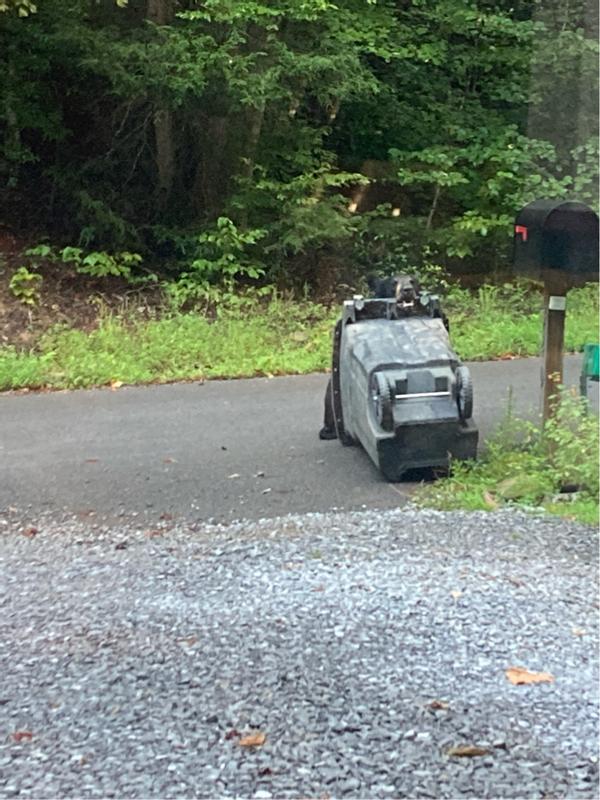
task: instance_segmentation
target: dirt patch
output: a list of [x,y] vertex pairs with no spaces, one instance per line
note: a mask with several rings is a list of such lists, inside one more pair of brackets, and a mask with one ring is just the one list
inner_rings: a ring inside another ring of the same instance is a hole
[[[124,279],[116,277],[95,278],[77,273],[72,265],[38,259],[34,266],[31,259],[24,255],[24,251],[35,244],[19,238],[0,227],[0,345],[11,345],[21,350],[33,348],[45,333],[59,325],[88,332],[98,327],[101,319],[112,313],[146,319],[155,318],[162,305],[163,300],[159,289],[155,287],[142,289],[130,285]],[[17,269],[22,266],[41,275],[40,300],[34,306],[23,303],[10,289],[10,280]]]

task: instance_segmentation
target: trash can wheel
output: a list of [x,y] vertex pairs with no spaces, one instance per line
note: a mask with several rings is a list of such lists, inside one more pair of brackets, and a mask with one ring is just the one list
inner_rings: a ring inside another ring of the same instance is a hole
[[466,366],[459,366],[456,371],[457,387],[457,402],[460,419],[466,421],[472,417],[473,409],[473,386],[470,372]]
[[380,372],[377,372],[372,375],[371,382],[371,396],[375,418],[382,429],[388,432],[393,430],[393,409],[395,397],[395,391],[384,374]]

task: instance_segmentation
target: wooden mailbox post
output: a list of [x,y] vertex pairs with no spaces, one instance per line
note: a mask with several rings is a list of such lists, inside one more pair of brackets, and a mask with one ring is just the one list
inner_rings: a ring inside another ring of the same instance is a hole
[[537,200],[524,207],[517,215],[514,234],[514,265],[516,273],[542,282],[544,287],[544,345],[542,383],[543,397],[543,420],[547,420],[552,413],[558,384],[562,383],[563,371],[564,332],[566,309],[566,294],[569,289],[591,281],[598,281],[599,220],[597,214],[585,204],[573,201]]

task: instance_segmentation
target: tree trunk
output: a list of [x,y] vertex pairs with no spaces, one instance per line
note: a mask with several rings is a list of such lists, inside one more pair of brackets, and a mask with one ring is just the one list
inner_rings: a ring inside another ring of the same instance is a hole
[[200,113],[195,122],[197,154],[196,169],[192,193],[195,212],[197,216],[212,219],[218,217],[222,210],[224,202],[229,186],[229,179],[231,168],[229,157],[228,137],[231,120],[229,116],[206,116]]
[[147,7],[147,19],[157,25],[167,25],[172,21],[174,12],[173,6],[174,6],[173,0],[148,0]]
[[[164,209],[168,204],[173,187],[175,172],[175,148],[173,114],[165,103],[158,101],[154,109],[153,121],[158,179],[157,190],[159,207]],[[170,24],[173,18],[174,8],[173,0],[148,0],[147,7],[147,19],[154,24],[162,26]]]
[[5,149],[9,156],[9,163],[8,186],[15,187],[18,182],[19,176],[21,141],[21,135],[19,123],[16,111],[14,106],[15,92],[17,86],[16,71],[11,57],[9,57],[7,90],[5,96],[5,121],[6,119]]
[[434,195],[432,203],[426,224],[426,230],[430,230],[432,226],[433,220],[437,207],[441,191],[441,188],[439,184],[436,184]]
[[264,120],[265,110],[265,104],[263,100],[260,106],[249,109],[246,115],[248,132],[246,144],[246,151],[240,169],[240,175],[244,178],[251,178],[254,167],[255,158]]

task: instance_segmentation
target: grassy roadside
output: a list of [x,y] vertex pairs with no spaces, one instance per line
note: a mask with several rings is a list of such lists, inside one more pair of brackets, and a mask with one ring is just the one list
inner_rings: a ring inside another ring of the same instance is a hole
[[146,321],[109,316],[102,320],[98,328],[90,333],[74,330],[57,329],[44,335],[35,350],[25,353],[6,348],[0,351],[0,389],[29,387],[80,388],[110,384],[116,382],[127,384],[301,373],[322,370],[330,358],[332,316],[328,310],[319,306],[294,304],[276,299],[263,309],[254,304],[235,312],[224,309],[214,321],[194,313],[169,315],[161,319]]
[[[110,315],[102,319],[97,329],[89,333],[65,328],[48,331],[29,352],[6,347],[0,349],[0,390],[27,388],[79,388],[105,385],[113,383],[134,384],[194,379],[247,377],[257,375],[300,374],[328,369],[330,361],[332,326],[339,310],[308,302],[294,302],[275,296],[267,303],[250,302],[230,308],[223,307],[213,321],[197,313],[173,313],[151,321]],[[454,288],[443,305],[450,317],[453,346],[465,361],[539,354],[542,329],[539,295],[515,286],[495,287],[487,286],[474,293]],[[595,286],[589,286],[570,292],[566,331],[566,348],[572,351],[580,350],[585,342],[597,340],[598,298]]]
[[444,510],[459,509],[492,511],[504,506],[516,505],[543,510],[597,527],[599,522],[599,446],[600,424],[596,415],[587,412],[586,401],[571,391],[564,391],[556,417],[547,422],[543,430],[528,422],[513,418],[510,409],[495,434],[486,443],[486,450],[476,462],[455,462],[447,480],[423,486],[417,493],[416,501],[420,505]]

